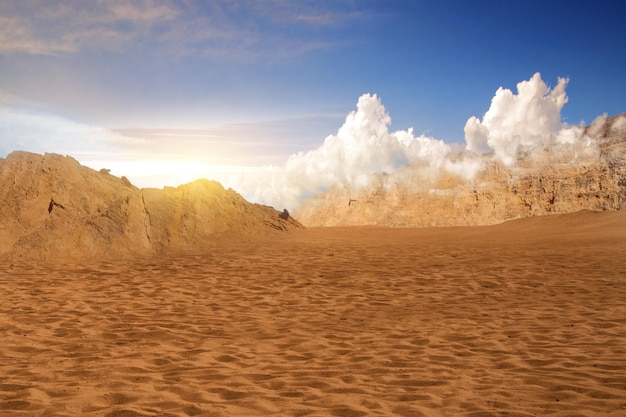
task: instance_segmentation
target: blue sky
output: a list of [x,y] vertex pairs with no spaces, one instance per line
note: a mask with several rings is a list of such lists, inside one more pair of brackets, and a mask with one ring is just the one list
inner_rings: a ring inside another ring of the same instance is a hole
[[570,78],[567,87],[568,102],[561,112],[561,119],[569,124],[588,123],[603,113],[613,115],[626,111],[626,3],[619,1],[571,2],[561,1],[525,1],[313,0],[134,0],[27,0],[0,2],[0,158],[15,149],[70,153],[82,162],[126,160],[152,154],[154,161],[169,154],[213,164],[234,165],[282,164],[290,154],[319,147],[326,136],[336,133],[362,93],[378,94],[392,120],[391,130],[410,128],[449,143],[464,141],[463,127],[470,116],[483,117],[498,86],[514,90],[517,83],[539,73],[548,86],[555,86],[559,77]]

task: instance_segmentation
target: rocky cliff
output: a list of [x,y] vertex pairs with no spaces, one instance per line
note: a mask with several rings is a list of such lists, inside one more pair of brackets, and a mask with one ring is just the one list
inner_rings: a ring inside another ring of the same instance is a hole
[[243,239],[301,227],[293,218],[270,207],[249,203],[234,191],[224,189],[219,183],[201,180],[175,188],[155,189],[138,189],[125,179],[110,175],[107,170],[98,171],[82,166],[72,158],[54,154],[41,155],[24,152],[15,152],[0,160],[0,259],[17,262],[27,260],[79,259],[157,254],[196,250],[208,247],[221,239]]
[[307,200],[293,214],[306,226],[364,225],[417,226],[484,225],[498,223],[509,219],[583,210],[620,210],[626,208],[626,115],[620,115],[593,124],[585,129],[580,139],[571,143],[559,144],[548,142],[526,154],[521,154],[513,165],[506,165],[488,155],[459,154],[456,159],[465,164],[479,164],[480,168],[470,179],[442,168],[436,172],[418,165],[409,166],[392,174],[377,175],[368,186],[360,188],[337,187]]

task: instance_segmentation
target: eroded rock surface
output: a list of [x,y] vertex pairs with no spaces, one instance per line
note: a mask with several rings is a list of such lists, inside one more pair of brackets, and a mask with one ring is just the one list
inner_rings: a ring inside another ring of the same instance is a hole
[[270,207],[250,203],[234,191],[224,189],[218,182],[199,180],[176,188],[152,189],[140,189],[134,186],[124,177],[120,178],[110,175],[105,169],[99,172],[83,166],[72,158],[55,154],[40,155],[26,152],[13,152],[0,162],[0,259],[53,261],[57,258],[76,258],[128,256],[190,251],[207,247],[221,239],[244,239],[301,227],[297,221]]
[[[520,157],[516,163],[510,166],[484,156],[479,157],[483,168],[470,180],[442,170],[435,175],[414,164],[389,175],[380,175],[374,178],[369,186],[363,188],[337,187],[307,200],[294,212],[294,216],[306,226],[367,225],[402,226],[438,226],[495,224],[510,219],[583,210],[620,210],[626,208],[626,115],[618,115],[588,127],[584,130],[583,139],[576,143],[542,147]],[[458,158],[472,158],[467,154]]]

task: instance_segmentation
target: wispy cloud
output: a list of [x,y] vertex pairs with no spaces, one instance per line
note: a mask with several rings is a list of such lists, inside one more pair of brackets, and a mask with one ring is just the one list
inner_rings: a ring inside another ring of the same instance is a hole
[[74,156],[81,160],[87,155],[96,154],[116,154],[120,149],[137,148],[142,139],[122,135],[104,128],[77,123],[55,115],[39,111],[27,110],[18,106],[8,105],[0,108],[0,137],[5,138],[0,144],[0,155],[5,155],[14,150],[24,150],[41,153],[53,151]]
[[257,15],[262,16],[277,25],[305,24],[312,27],[325,28],[332,26],[340,26],[355,20],[365,18],[365,13],[357,7],[358,3],[348,0],[336,0],[328,2],[307,0],[296,1],[274,0],[267,0],[265,1],[248,1],[248,7],[251,7]]
[[148,0],[117,2],[98,0],[87,2],[75,0],[26,0],[18,2],[4,2],[0,4],[0,52],[19,52],[31,54],[54,55],[74,53],[86,48],[93,47],[108,49],[119,49],[134,43],[139,39],[151,36],[161,23],[175,21],[179,14],[177,9],[172,5],[158,3]]
[[[177,156],[185,159],[194,158],[200,161],[215,163],[254,166],[280,164],[291,155],[308,149],[330,133],[344,116],[329,113],[289,119],[227,124],[211,128],[196,129],[131,128],[114,130],[114,132],[124,137],[138,138],[143,141],[141,151],[148,151],[166,156]],[[220,161],[214,159],[218,154]]]
[[16,96],[5,91],[0,88],[0,107],[2,106],[16,103],[19,100]]
[[143,2],[115,3],[111,5],[111,9],[110,10],[114,19],[118,20],[136,22],[146,22],[150,24],[163,21],[167,21],[175,19],[180,13],[174,6],[161,3],[156,4],[151,1]]
[[48,39],[35,33],[34,29],[20,17],[5,17],[0,15],[0,52],[5,53],[18,52],[41,55],[54,55],[73,52],[76,50],[72,42],[69,42],[63,35],[54,39]]
[[308,1],[290,2],[277,0],[255,1],[208,0],[204,2],[163,0],[139,0],[117,1],[95,0],[87,2],[80,0],[26,0],[18,2],[0,2],[0,53],[22,53],[40,55],[55,55],[75,53],[90,48],[120,52],[138,47],[151,47],[152,51],[183,54],[203,54],[255,58],[261,54],[280,55],[305,53],[312,50],[329,48],[336,43],[324,37],[321,29],[317,31],[317,36],[300,36],[299,31],[336,27],[363,16],[360,12],[345,7],[347,3],[342,1],[321,5]]

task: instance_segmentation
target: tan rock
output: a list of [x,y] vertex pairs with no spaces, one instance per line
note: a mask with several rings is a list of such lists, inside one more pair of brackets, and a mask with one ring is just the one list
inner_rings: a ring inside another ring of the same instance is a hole
[[13,152],[0,162],[0,259],[16,262],[34,260],[77,259],[145,255],[168,252],[191,251],[207,247],[222,239],[246,239],[270,233],[302,227],[297,221],[270,207],[249,203],[233,190],[225,190],[218,182],[201,180],[175,188],[155,189],[140,189],[134,186],[124,177],[120,178],[110,175],[107,170],[98,171],[82,166],[73,158],[54,154],[41,155],[24,152]]
[[[395,226],[440,226],[496,224],[509,219],[583,210],[618,210],[626,208],[626,114],[594,123],[585,130],[586,141],[575,144],[548,144],[543,148],[521,157],[515,165],[508,167],[494,160],[483,163],[481,171],[470,181],[442,170],[435,176],[420,166],[410,166],[390,175],[377,175],[366,188],[337,187],[307,200],[293,213],[305,226],[372,225]],[[472,159],[467,154],[458,158]]]

